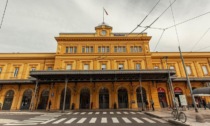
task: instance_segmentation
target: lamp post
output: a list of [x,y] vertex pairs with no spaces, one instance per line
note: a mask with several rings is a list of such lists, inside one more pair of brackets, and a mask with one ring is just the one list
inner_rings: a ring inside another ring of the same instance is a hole
[[171,92],[171,96],[172,102],[174,107],[178,107],[175,105],[175,97],[173,85],[171,80],[170,73],[170,69],[169,71],[167,60],[168,60],[168,56],[165,56],[162,58],[166,60],[166,68],[168,71],[168,80],[169,88]]
[[187,72],[184,60],[182,54],[180,46],[177,48],[179,48],[180,56],[184,69],[187,81],[188,86],[190,90],[190,92],[194,106],[195,110],[195,112],[198,112],[197,106],[195,102],[195,99],[193,94],[191,85]]

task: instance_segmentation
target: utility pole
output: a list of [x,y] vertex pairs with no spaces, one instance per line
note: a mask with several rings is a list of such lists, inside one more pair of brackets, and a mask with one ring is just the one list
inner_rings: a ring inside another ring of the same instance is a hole
[[180,46],[178,46],[179,52],[180,52],[180,56],[184,69],[187,81],[188,86],[190,90],[190,93],[192,98],[193,104],[195,108],[195,112],[198,112],[197,105],[195,103],[195,99],[193,94],[191,85],[187,72],[185,63],[183,57]]

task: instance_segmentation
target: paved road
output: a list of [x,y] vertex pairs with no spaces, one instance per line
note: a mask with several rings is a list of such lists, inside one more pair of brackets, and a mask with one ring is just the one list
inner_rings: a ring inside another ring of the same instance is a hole
[[[97,125],[106,126],[125,126],[129,125],[134,126],[173,126],[173,125],[161,119],[148,116],[141,112],[131,111],[114,111],[110,110],[98,111],[86,111],[80,110],[78,111],[73,111],[66,113],[57,113],[59,112],[51,113],[45,113],[38,115],[29,115],[31,116],[23,115],[19,115],[23,117],[24,118],[19,117],[17,122],[12,122],[1,125],[4,126],[8,126],[8,125],[12,126],[21,125],[21,126],[26,125],[48,126],[53,126],[51,125],[60,126],[70,125],[75,126],[99,126]],[[17,119],[17,118],[10,116],[10,119]]]

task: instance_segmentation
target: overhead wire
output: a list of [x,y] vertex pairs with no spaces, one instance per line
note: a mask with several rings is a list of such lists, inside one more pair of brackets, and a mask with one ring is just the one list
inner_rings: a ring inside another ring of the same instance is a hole
[[163,30],[159,39],[154,49],[154,53],[156,49],[163,35],[165,31],[166,30]]
[[138,34],[137,33],[137,37],[140,33],[141,34],[154,24],[167,10],[177,1],[175,0],[159,15],[161,16],[159,16],[148,26]]
[[209,27],[197,42],[196,42],[190,50],[191,52],[193,50],[195,46],[199,43],[208,32],[210,29]]
[[159,0],[153,7],[150,11],[139,24],[127,35],[129,35],[135,31],[146,19],[151,13],[159,3],[161,1]]
[[0,28],[1,29],[3,22],[6,11],[8,2],[8,0],[6,2],[6,3],[5,7],[1,21]]

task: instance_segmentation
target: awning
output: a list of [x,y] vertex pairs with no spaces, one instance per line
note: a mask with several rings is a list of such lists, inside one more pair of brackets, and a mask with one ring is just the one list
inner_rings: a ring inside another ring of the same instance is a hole
[[123,82],[127,81],[128,82],[135,81],[139,81],[140,76],[143,82],[144,81],[150,81],[154,80],[167,81],[169,71],[171,76],[175,75],[175,71],[174,70],[167,70],[154,69],[150,70],[52,70],[36,71],[32,71],[30,72],[30,76],[35,78],[41,81],[48,81],[59,82],[64,81],[67,77],[69,82],[121,82],[119,81]]
[[193,95],[196,96],[210,96],[210,87],[204,87],[202,88],[198,88],[193,90]]

